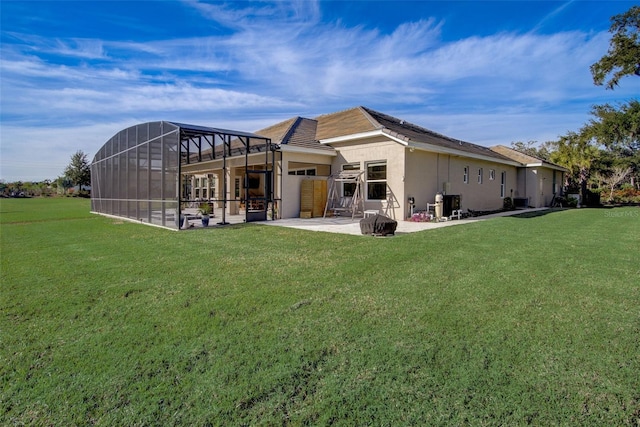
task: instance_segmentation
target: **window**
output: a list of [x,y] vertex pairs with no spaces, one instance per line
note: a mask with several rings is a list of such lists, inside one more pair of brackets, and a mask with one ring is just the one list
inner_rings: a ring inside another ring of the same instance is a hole
[[506,197],[505,196],[506,182],[506,172],[503,171],[501,174],[500,196],[502,198]]
[[464,167],[463,177],[463,181],[465,184],[468,183],[469,178],[468,173],[469,175],[469,167],[467,166]]
[[[343,197],[351,197],[354,195],[356,187],[356,183],[350,182],[346,182],[342,184],[342,193]],[[360,170],[360,163],[350,163],[348,164],[342,164],[342,171],[351,170]]]
[[490,169],[489,174],[489,179],[491,180],[495,180],[495,171],[496,170]]
[[315,176],[316,174],[316,169],[314,168],[310,168],[306,169],[291,169],[288,171],[288,175],[294,175],[305,176],[303,175],[310,176]]
[[479,168],[478,172],[478,176],[477,180],[478,184],[482,184],[483,182],[483,168]]
[[367,164],[366,169],[367,200],[385,200],[387,191],[387,167],[386,162],[373,162]]

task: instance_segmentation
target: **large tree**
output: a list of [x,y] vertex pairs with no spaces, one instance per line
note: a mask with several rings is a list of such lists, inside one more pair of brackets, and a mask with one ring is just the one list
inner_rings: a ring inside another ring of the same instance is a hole
[[599,151],[594,142],[594,138],[588,127],[583,127],[578,133],[574,132],[570,132],[563,136],[557,141],[552,143],[554,150],[549,157],[551,161],[567,168],[570,172],[567,178],[572,182],[567,182],[566,185],[575,184],[580,190],[583,202],[587,200],[587,183],[590,176],[592,164],[597,159]]
[[640,76],[640,6],[633,6],[626,12],[612,17],[609,32],[613,34],[608,51],[601,59],[590,67],[595,85],[602,85],[606,83],[607,89],[612,89],[619,84],[621,78],[628,75],[636,75]]
[[616,108],[608,104],[593,106],[591,113],[594,118],[590,121],[589,125],[600,142],[610,149],[616,151],[628,151],[633,152],[640,149],[640,101],[636,100],[632,100],[627,103],[620,106],[620,108]]
[[609,167],[602,171],[605,175],[610,174],[614,167],[631,168],[630,176],[631,184],[635,186],[640,170],[640,101],[632,100],[616,108],[608,104],[593,106],[591,113],[593,117],[586,126],[599,144],[606,148],[606,155],[601,159],[607,162]]
[[87,186],[91,184],[90,165],[87,156],[83,151],[79,150],[71,157],[71,161],[64,171],[65,176],[72,181],[74,185],[78,185],[81,191],[83,186]]

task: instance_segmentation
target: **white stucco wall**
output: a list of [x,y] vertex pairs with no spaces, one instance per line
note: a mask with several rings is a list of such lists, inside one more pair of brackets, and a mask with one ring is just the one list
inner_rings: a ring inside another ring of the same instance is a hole
[[342,170],[342,165],[348,163],[359,163],[361,170],[366,171],[367,164],[371,162],[385,161],[387,165],[387,200],[367,200],[367,194],[366,173],[363,189],[365,210],[374,209],[392,218],[399,220],[403,219],[404,213],[404,207],[406,200],[404,186],[404,180],[405,158],[404,153],[405,147],[384,137],[376,137],[368,140],[363,140],[356,144],[351,143],[347,144],[343,143],[333,145],[338,151],[338,155],[334,160],[332,169],[336,172]]
[[332,162],[336,156],[318,154],[282,152],[282,172],[281,181],[276,182],[276,197],[281,193],[281,200],[279,203],[279,212],[280,218],[297,218],[300,214],[300,184],[302,180],[310,177],[295,175],[288,175],[288,169],[290,164],[298,168],[301,163],[309,165],[318,165],[317,171],[318,175],[310,178],[317,179],[327,179],[323,174],[329,175],[332,170]]
[[[516,184],[516,167],[500,163],[446,154],[441,154],[415,150],[414,153],[407,149],[407,176],[406,180],[407,196],[414,196],[417,210],[425,209],[427,203],[434,203],[436,193],[441,192],[452,195],[460,195],[462,208],[476,210],[491,210],[503,208],[503,200],[500,191],[502,171],[506,173],[505,196],[509,197]],[[464,167],[468,167],[468,182],[464,182]],[[478,173],[482,167],[482,183],[478,183]],[[495,172],[493,181],[490,177],[491,169]]]

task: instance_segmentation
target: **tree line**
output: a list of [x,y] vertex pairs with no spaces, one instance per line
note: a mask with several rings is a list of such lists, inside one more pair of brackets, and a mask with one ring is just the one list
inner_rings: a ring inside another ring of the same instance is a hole
[[[555,141],[550,141],[540,144],[536,141],[522,142],[512,142],[512,147],[527,154],[564,166],[569,170],[565,184],[568,191],[581,193],[583,200],[588,200],[593,192],[598,193],[605,201],[627,201],[640,202],[640,100],[631,99],[617,105],[606,104],[593,106],[590,111],[591,119],[579,129],[568,132]],[[640,76],[640,6],[633,6],[626,12],[612,17],[609,31],[612,35],[607,53],[590,67],[594,85],[605,86],[607,90],[614,90],[625,76]],[[618,187],[624,190],[620,200],[615,200],[614,193]]]
[[84,196],[88,196],[88,189],[91,183],[90,163],[86,154],[83,151],[79,150],[71,156],[70,162],[66,167],[63,174],[54,180],[30,181],[26,182],[20,181],[8,182],[0,181],[0,195],[7,197],[32,197],[70,194]]

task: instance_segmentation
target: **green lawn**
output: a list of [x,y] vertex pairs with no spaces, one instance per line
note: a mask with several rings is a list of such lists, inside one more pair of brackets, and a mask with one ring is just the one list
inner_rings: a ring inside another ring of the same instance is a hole
[[89,201],[79,199],[1,199],[0,388],[0,425],[379,425],[603,425],[640,426],[640,208],[577,209],[532,216],[509,217],[390,238],[351,236],[254,225],[175,232],[88,214]]

